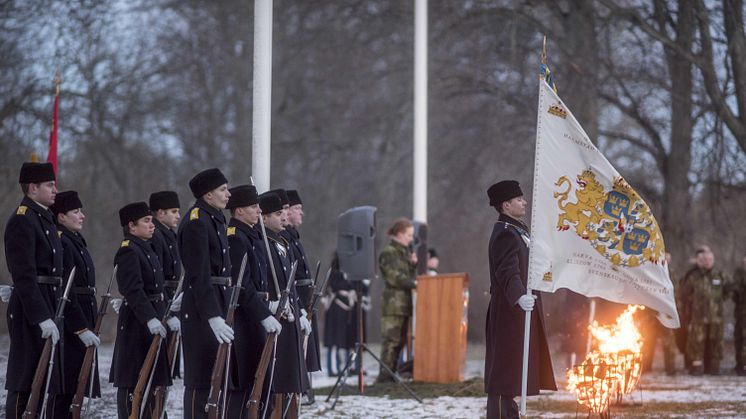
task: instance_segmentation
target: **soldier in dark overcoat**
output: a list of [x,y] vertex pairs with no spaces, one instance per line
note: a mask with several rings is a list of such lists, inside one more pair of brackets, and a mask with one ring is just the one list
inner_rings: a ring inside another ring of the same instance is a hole
[[[291,289],[287,310],[292,314],[287,318],[282,320],[282,333],[278,336],[276,364],[274,372],[273,393],[285,395],[284,402],[289,402],[292,397],[305,392],[309,386],[305,360],[302,351],[303,332],[310,332],[310,322],[302,315],[299,300],[295,289]],[[282,202],[276,193],[268,192],[260,195],[260,204],[270,250],[272,257],[271,261],[274,265],[280,290],[284,290],[290,277],[293,255],[288,243],[280,234],[284,227],[284,212]],[[280,297],[272,287],[270,287],[270,300],[277,301]]]
[[242,185],[230,189],[231,195],[227,207],[232,214],[227,233],[232,264],[232,277],[235,285],[238,280],[241,262],[245,255],[247,259],[241,286],[234,324],[235,340],[231,354],[229,388],[227,404],[227,417],[241,419],[247,412],[246,403],[254,384],[254,380],[267,334],[280,332],[282,328],[280,322],[276,320],[270,310],[266,285],[266,278],[261,278],[262,272],[259,267],[256,252],[265,248],[257,249],[252,245],[253,226],[256,225],[261,215],[256,188],[250,185]]
[[[78,337],[82,334],[81,330],[94,330],[98,309],[96,298],[96,285],[95,268],[85,240],[81,233],[85,216],[82,210],[82,204],[76,191],[65,191],[57,194],[55,202],[50,208],[55,216],[63,249],[63,277],[67,278],[74,266],[75,270],[74,283],[70,292],[77,298],[67,303],[75,306],[70,309],[77,309],[85,320],[85,329],[77,329],[71,319],[65,318],[64,335],[66,345],[64,349],[64,394],[59,396],[64,399],[63,403],[69,407],[76,389],[78,376],[81,369],[87,346]],[[100,397],[100,387],[97,354],[93,362],[92,374],[93,382],[92,387],[93,391],[90,395],[90,381],[85,394],[90,397]],[[96,337],[96,345],[100,341]]]
[[[181,274],[181,260],[178,250],[177,236],[175,231],[181,218],[180,209],[180,204],[178,196],[175,191],[160,191],[151,194],[149,198],[149,206],[153,215],[153,221],[155,229],[151,242],[161,262],[164,274],[164,293],[168,302],[174,299]],[[171,361],[173,368],[172,378],[180,377],[180,345],[177,345],[175,359]],[[169,331],[167,339],[171,340],[176,332]],[[180,299],[177,304],[180,304]]]
[[196,201],[179,224],[178,243],[185,273],[181,311],[184,364],[184,418],[188,419],[208,417],[205,408],[209,394],[211,373],[219,344],[230,342],[234,339],[233,329],[225,323],[231,280],[231,265],[227,233],[227,222],[222,211],[230,198],[227,180],[220,170],[215,168],[202,171],[190,180],[189,184]]
[[[308,262],[306,251],[300,239],[299,229],[303,222],[304,213],[302,201],[297,190],[285,190],[288,198],[287,223],[281,234],[288,242],[295,258],[298,262],[298,278],[295,283],[302,309],[309,310],[316,284],[312,267]],[[307,339],[305,358],[308,373],[321,371],[319,339],[315,315],[311,320],[311,332]],[[313,387],[309,387],[307,394],[309,404],[314,403]],[[312,378],[309,373],[309,383]]]
[[144,202],[135,202],[124,206],[119,211],[120,222],[124,231],[124,238],[114,258],[114,264],[117,268],[116,278],[119,292],[125,299],[120,309],[117,324],[117,332],[110,374],[110,380],[117,389],[117,412],[120,419],[128,418],[131,412],[132,394],[150,347],[156,335],[160,335],[162,347],[154,361],[154,370],[150,394],[141,396],[147,399],[145,412],[152,410],[154,398],[153,390],[157,387],[171,385],[165,341],[167,330],[163,323],[167,306],[164,293],[163,271],[158,257],[149,241],[152,237],[155,228],[148,205]]
[[489,242],[490,292],[491,296],[487,313],[486,330],[485,390],[488,395],[487,418],[518,418],[518,407],[513,398],[521,393],[525,311],[532,311],[529,346],[527,395],[538,395],[540,389],[557,390],[556,386],[544,326],[541,298],[537,292],[527,295],[529,235],[527,226],[519,219],[525,215],[526,202],[518,182],[509,180],[496,183],[488,189],[489,203],[500,213]]
[[[63,277],[63,249],[50,207],[54,203],[57,193],[54,170],[51,163],[26,163],[22,164],[19,180],[24,197],[7,223],[4,238],[6,260],[13,283],[13,287],[6,315],[10,338],[5,387],[8,391],[5,414],[6,418],[20,418],[25,410],[30,393],[33,379],[46,339],[51,338],[53,344],[59,345],[53,360],[50,385],[47,391],[53,399],[48,405],[47,418],[64,417],[68,407],[60,397],[59,403],[54,401],[55,395],[64,394],[63,358],[65,337],[60,335],[60,325],[56,324],[54,319],[65,284]],[[70,326],[81,333],[78,337],[90,344],[97,344],[98,340],[86,327],[85,319],[74,304],[68,304],[64,314]],[[74,294],[68,298],[75,299]]]

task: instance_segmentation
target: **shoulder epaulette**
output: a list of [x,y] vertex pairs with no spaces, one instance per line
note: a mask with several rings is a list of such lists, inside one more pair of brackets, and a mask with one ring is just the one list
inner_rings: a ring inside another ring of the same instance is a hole
[[26,212],[28,208],[27,206],[22,205],[18,207],[16,214],[19,215],[25,215]]
[[57,231],[58,237],[61,237],[63,234],[63,232],[59,230]]
[[195,220],[199,219],[199,208],[193,208],[190,213],[190,220]]
[[235,235],[236,231],[236,227],[228,227],[227,230],[227,234],[228,236],[232,236]]
[[128,240],[123,240],[120,247],[125,247],[129,246],[130,241]]

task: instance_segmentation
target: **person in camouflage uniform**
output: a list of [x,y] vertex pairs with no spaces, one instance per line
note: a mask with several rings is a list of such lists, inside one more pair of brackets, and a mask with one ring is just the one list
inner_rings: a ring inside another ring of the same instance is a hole
[[735,271],[729,292],[735,305],[734,308],[735,328],[734,333],[734,340],[736,363],[736,373],[742,376],[746,374],[746,339],[746,257],[744,257],[739,267]]
[[[385,287],[382,298],[382,312],[381,327],[382,337],[381,362],[396,372],[399,355],[406,341],[407,328],[412,312],[412,289],[416,288],[416,256],[408,247],[413,239],[414,229],[410,220],[402,218],[395,221],[388,231],[391,241],[382,251],[379,256],[379,267],[381,275],[385,282]],[[377,379],[377,383],[394,381],[392,377],[382,366]]]
[[710,249],[703,247],[696,250],[696,258],[697,269],[690,271],[684,281],[684,286],[682,290],[682,300],[687,303],[686,312],[688,317],[686,352],[691,363],[687,367],[691,375],[700,375],[704,372],[708,374],[717,375],[722,357],[723,325],[723,303],[727,297],[726,288],[727,279],[723,272],[714,268],[714,255]]

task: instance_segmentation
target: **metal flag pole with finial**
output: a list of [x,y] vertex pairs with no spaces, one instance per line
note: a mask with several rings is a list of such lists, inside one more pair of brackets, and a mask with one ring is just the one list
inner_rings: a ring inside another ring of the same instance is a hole
[[[538,177],[538,156],[540,144],[540,133],[541,127],[539,123],[539,115],[541,104],[541,83],[546,82],[549,72],[546,65],[547,59],[547,38],[545,34],[543,38],[542,51],[540,56],[541,62],[541,69],[539,79],[539,95],[537,109],[537,123],[536,144],[534,174],[532,199],[531,216],[532,224],[536,217],[537,202],[536,204]],[[520,413],[521,417],[526,418],[526,408],[528,373],[528,363],[530,336],[531,317],[532,311],[525,311],[522,368],[521,390]],[[526,295],[532,296],[531,282],[531,278],[533,255],[532,249],[534,241],[532,239],[529,243],[529,259],[526,292]]]

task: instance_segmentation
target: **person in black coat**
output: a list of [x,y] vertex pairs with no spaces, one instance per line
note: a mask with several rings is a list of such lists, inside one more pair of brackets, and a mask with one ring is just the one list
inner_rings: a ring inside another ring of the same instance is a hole
[[331,291],[332,300],[325,314],[324,325],[324,344],[327,348],[327,371],[330,376],[338,375],[344,367],[344,363],[349,354],[349,350],[353,349],[357,340],[357,326],[355,305],[357,298],[354,284],[346,279],[346,275],[339,270],[339,260],[335,251],[332,261],[329,287]]
[[[173,191],[159,191],[151,194],[149,198],[149,206],[152,212],[155,229],[151,242],[163,268],[164,278],[164,293],[167,301],[174,299],[181,274],[181,260],[178,250],[177,237],[175,231],[181,218],[180,211],[180,204],[177,193]],[[177,345],[175,356],[172,378],[180,378],[180,345]],[[174,332],[169,332],[167,339],[170,341]]]
[[491,186],[487,192],[492,206],[500,213],[489,242],[490,291],[491,296],[487,313],[486,330],[485,390],[488,395],[487,418],[519,418],[518,406],[513,398],[521,394],[522,368],[525,312],[532,310],[529,347],[527,395],[538,395],[540,389],[557,390],[554,377],[544,326],[541,298],[537,292],[527,295],[529,235],[527,226],[519,219],[525,215],[526,202],[517,181],[502,181]]
[[[302,225],[304,214],[302,201],[297,190],[285,190],[288,198],[287,223],[281,234],[288,242],[295,258],[298,262],[298,278],[296,282],[296,286],[302,309],[308,311],[316,287],[314,275],[308,262],[305,249],[300,239],[298,228]],[[321,371],[319,339],[315,316],[311,320],[311,332],[308,338],[305,355],[307,370],[309,372]],[[315,401],[311,386],[307,394],[309,405]],[[309,383],[311,380],[311,375],[309,375]]]
[[213,168],[198,173],[189,182],[190,189],[197,200],[180,223],[177,236],[179,249],[185,273],[181,311],[184,366],[184,418],[188,419],[208,417],[205,408],[210,388],[211,374],[219,344],[234,341],[234,330],[225,323],[231,280],[231,265],[225,216],[222,212],[230,197],[227,180],[220,170]]
[[[273,393],[286,395],[284,400],[288,402],[299,394],[304,393],[309,387],[307,370],[302,350],[303,334],[310,333],[311,324],[301,312],[300,303],[295,289],[291,289],[288,307],[291,315],[281,321],[282,331],[278,338],[276,364],[274,372]],[[272,258],[270,262],[274,265],[280,290],[284,290],[288,281],[294,259],[288,242],[279,234],[283,229],[285,215],[282,202],[277,194],[270,192],[260,195],[259,200],[271,254]],[[270,287],[270,300],[277,301],[280,297],[272,287]]]
[[[119,419],[127,418],[131,411],[132,392],[136,386],[140,371],[155,335],[159,335],[165,339],[167,331],[162,322],[168,304],[165,299],[163,272],[159,259],[150,242],[155,228],[149,208],[145,202],[137,202],[126,205],[119,210],[120,223],[124,231],[124,238],[114,258],[114,264],[117,268],[117,286],[125,301],[119,311],[115,344],[109,380],[117,387],[117,410]],[[153,391],[156,387],[171,385],[167,356],[163,339],[161,348],[155,361],[151,392],[147,397],[146,412],[150,411],[155,398]],[[167,320],[169,328],[178,330],[178,322],[172,317]]]
[[[47,208],[54,203],[57,193],[54,170],[51,163],[26,163],[22,165],[19,178],[24,197],[7,224],[4,237],[6,261],[14,286],[7,311],[7,321],[10,337],[10,344],[5,388],[7,392],[5,418],[20,418],[26,408],[35,371],[46,339],[51,337],[53,345],[59,345],[52,368],[50,385],[47,391],[51,397],[46,414],[48,418],[64,417],[70,404],[64,405],[64,399],[54,397],[65,393],[62,354],[64,350],[64,336],[60,336],[59,324],[55,324],[54,318],[66,284],[63,278],[63,250],[52,212]],[[77,337],[87,345],[98,344],[98,338],[88,330],[80,309],[73,304],[68,304],[65,309],[66,325],[81,333]],[[68,298],[76,302],[74,294]]]
[[[55,216],[63,249],[63,277],[67,278],[74,266],[75,270],[74,283],[70,292],[75,294],[76,299],[67,303],[75,306],[70,308],[79,310],[85,321],[85,325],[88,330],[94,330],[98,309],[96,298],[96,282],[94,265],[85,240],[81,234],[85,216],[82,210],[82,204],[76,191],[65,191],[57,194],[55,202],[50,208]],[[80,330],[66,318],[65,322],[64,333],[66,344],[64,352],[64,382],[65,394],[61,396],[69,409],[77,386],[78,373],[81,369],[87,346],[78,337]],[[91,387],[87,387],[85,394],[89,397],[101,397],[97,356],[92,367],[93,388],[90,393]]]
[[232,279],[237,285],[241,262],[245,255],[247,259],[239,296],[239,304],[235,314],[234,325],[235,338],[230,363],[229,390],[227,402],[227,417],[239,419],[247,414],[246,404],[254,383],[254,379],[266,339],[267,333],[279,333],[282,328],[280,322],[275,319],[269,305],[266,278],[261,278],[255,248],[252,244],[251,237],[254,233],[253,226],[257,224],[261,213],[258,202],[258,197],[255,186],[242,185],[230,189],[231,196],[226,208],[230,210],[232,216],[227,231],[232,267]]

